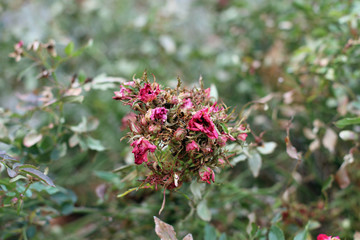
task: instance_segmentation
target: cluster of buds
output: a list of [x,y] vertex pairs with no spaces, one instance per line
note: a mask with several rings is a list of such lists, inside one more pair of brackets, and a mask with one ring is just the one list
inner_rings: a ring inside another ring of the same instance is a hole
[[179,187],[185,182],[190,182],[195,176],[198,180],[209,183],[216,181],[214,169],[220,166],[224,166],[232,155],[225,147],[228,142],[243,144],[246,139],[248,131],[244,125],[229,114],[229,109],[223,104],[218,104],[214,98],[210,96],[210,89],[198,88],[191,89],[181,88],[181,83],[178,79],[178,85],[175,89],[163,88],[156,82],[155,77],[153,82],[149,81],[145,72],[143,78],[124,83],[120,86],[120,90],[115,92],[113,99],[118,100],[130,107],[133,111],[123,118],[123,122],[129,126],[130,131],[124,138],[129,137],[135,158],[135,164],[144,164],[151,171],[143,182],[155,188],[159,185],[167,189],[173,189]]
[[[56,57],[57,55],[55,48],[55,41],[51,39],[46,43],[42,43],[38,41],[37,40],[31,43],[27,46],[27,50],[30,51],[36,52],[40,50],[45,49],[52,57]],[[8,57],[15,58],[16,63],[17,61],[18,63],[21,59],[26,53],[26,52],[24,49],[24,45],[23,41],[20,41],[14,45],[14,52],[10,53]]]

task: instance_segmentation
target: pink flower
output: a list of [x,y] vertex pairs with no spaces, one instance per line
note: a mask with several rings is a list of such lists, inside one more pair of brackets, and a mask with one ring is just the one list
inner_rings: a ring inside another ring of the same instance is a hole
[[131,98],[130,96],[131,90],[126,88],[122,85],[120,87],[120,91],[118,91],[114,92],[115,96],[113,97],[112,98],[116,100],[130,100]]
[[191,109],[193,106],[193,104],[190,98],[187,98],[183,100],[183,103],[180,108],[187,110],[187,109]]
[[163,121],[164,122],[165,122],[167,118],[167,114],[168,110],[166,108],[162,107],[158,107],[154,109],[153,109],[151,113],[150,119],[152,120],[159,119]]
[[324,235],[326,234],[320,234],[317,236],[317,240],[339,240],[341,239],[337,236],[335,237]]
[[157,132],[161,130],[161,126],[159,125],[155,125],[153,124],[148,127],[148,128],[150,132]]
[[132,153],[134,153],[135,159],[135,164],[139,164],[138,165],[148,161],[147,155],[148,153],[148,151],[153,152],[156,150],[156,146],[152,144],[147,140],[143,138],[141,138],[138,140],[133,142],[131,145],[131,146],[135,148],[133,149]]
[[200,180],[209,183],[207,184],[211,184],[210,180],[212,180],[212,182],[215,182],[215,175],[212,169],[208,167],[207,168],[207,169],[203,171],[199,171],[200,179]]
[[246,127],[242,124],[236,129],[241,132],[243,133],[238,134],[237,138],[242,141],[245,141],[248,135],[249,134],[242,132],[246,130]]
[[186,146],[186,151],[191,151],[195,150],[199,151],[199,146],[193,139],[192,142],[188,143]]
[[247,133],[242,133],[238,134],[237,138],[242,141],[246,141],[246,139],[248,135]]
[[234,141],[237,140],[232,136],[229,134],[227,134],[223,133],[218,139],[218,144],[221,146],[225,146],[227,141],[227,140],[231,139],[229,140]]
[[245,131],[246,129],[246,128],[242,123],[237,129],[240,131]]
[[216,107],[217,103],[216,101],[210,108],[210,112],[219,112],[220,110],[218,106],[217,105]]
[[153,101],[156,98],[160,91],[159,86],[156,82],[155,84],[154,82],[155,88],[154,90],[151,85],[147,83],[146,83],[143,88],[141,88],[139,93],[141,102],[142,101],[145,102]]
[[130,82],[126,82],[122,85],[132,86],[130,87],[135,87],[135,85],[136,85],[134,81],[128,81]]
[[15,46],[15,48],[21,48],[23,46],[23,42],[21,39]]
[[215,124],[211,121],[210,116],[208,113],[208,108],[205,108],[201,110],[195,113],[195,114],[189,122],[187,127],[189,130],[196,131],[200,131],[206,134],[209,138],[213,139],[217,139],[218,138],[218,134],[215,128]]
[[212,89],[208,88],[204,90],[204,92],[207,98],[210,98],[210,94],[211,90]]
[[226,164],[225,163],[224,159],[220,158],[218,160],[218,164],[222,165]]

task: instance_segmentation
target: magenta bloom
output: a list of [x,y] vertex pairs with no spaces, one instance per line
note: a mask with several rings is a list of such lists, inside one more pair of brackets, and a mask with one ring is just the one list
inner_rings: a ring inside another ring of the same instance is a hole
[[148,161],[147,154],[148,156],[148,151],[154,152],[156,150],[156,146],[152,144],[147,140],[143,138],[141,138],[138,140],[133,142],[131,145],[131,146],[135,148],[133,149],[132,153],[134,153],[135,159],[135,164],[139,164],[138,165]]
[[[247,133],[241,133],[239,134],[238,134],[237,138],[242,141],[245,141],[248,135]],[[241,124],[237,129],[237,130],[241,131],[245,131],[246,129],[246,127],[245,126]]]
[[205,108],[201,110],[195,113],[195,114],[189,122],[187,127],[189,130],[196,131],[200,131],[206,134],[209,138],[213,139],[217,139],[218,138],[218,134],[215,128],[215,124],[211,121],[210,116],[208,113],[208,108]]
[[114,92],[115,96],[114,95],[113,99],[118,100],[130,100],[131,98],[130,96],[131,90],[126,88],[122,85],[120,87],[120,91],[118,91]]
[[147,83],[146,83],[142,89],[141,88],[139,93],[140,97],[140,100],[144,102],[148,102],[154,100],[156,98],[160,91],[159,86],[158,84],[154,83],[155,85],[155,89],[153,89],[151,85]]
[[248,135],[247,133],[240,133],[237,137],[238,139],[242,141],[246,141],[246,139]]
[[193,104],[190,98],[186,98],[188,99],[183,100],[183,105],[182,103],[181,108],[186,110],[187,109],[191,109],[193,106]]
[[186,146],[186,151],[191,151],[195,150],[199,151],[199,146],[193,139],[192,142],[188,143]]
[[236,139],[232,136],[229,134],[225,134],[224,132],[218,139],[218,144],[221,146],[225,146],[227,141],[228,140],[235,141]]
[[215,175],[212,169],[208,167],[207,168],[205,171],[199,171],[199,173],[201,181],[208,182],[206,183],[211,184],[210,180],[212,180],[212,182],[215,182]]
[[317,240],[339,240],[341,239],[337,236],[335,237],[324,235],[326,234],[320,234],[317,236]]
[[159,119],[164,121],[162,122],[165,122],[167,118],[167,114],[168,110],[166,108],[162,107],[158,107],[154,109],[153,109],[151,113],[150,119],[152,120]]

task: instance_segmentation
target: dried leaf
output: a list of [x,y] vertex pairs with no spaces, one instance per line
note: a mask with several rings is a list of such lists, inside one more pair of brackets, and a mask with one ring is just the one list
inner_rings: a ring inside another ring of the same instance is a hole
[[265,142],[261,147],[257,147],[257,149],[260,153],[265,155],[273,153],[273,152],[275,149],[277,145],[277,143],[275,142]]
[[23,142],[24,146],[29,147],[30,147],[41,141],[42,137],[43,137],[42,134],[34,132],[30,132],[24,137]]
[[170,225],[162,221],[158,218],[154,216],[155,226],[155,231],[158,236],[159,236],[161,240],[177,240],[176,236],[176,232],[174,230],[173,226]]
[[292,119],[288,122],[288,126],[286,127],[287,135],[285,138],[286,147],[286,151],[287,153],[290,157],[299,161],[301,160],[301,154],[297,152],[297,150],[292,144],[290,140],[290,128],[292,120]]
[[337,140],[337,135],[331,128],[327,128],[324,136],[322,140],[322,142],[325,148],[326,148],[332,153],[334,153]]
[[356,140],[358,139],[358,135],[354,132],[349,130],[343,130],[345,131],[341,131],[339,134],[339,136],[342,140],[346,141],[351,140]]
[[254,151],[253,151],[249,153],[250,155],[248,157],[248,163],[251,171],[254,177],[258,177],[261,167],[262,163],[262,159],[260,154],[258,152]]
[[286,147],[286,151],[288,155],[292,158],[297,160],[301,160],[301,155],[297,152],[296,148],[292,145],[288,136],[285,139]]
[[316,139],[309,145],[309,149],[312,153],[313,152],[318,149],[320,148],[320,140],[318,139]]
[[341,189],[348,187],[351,182],[350,178],[349,177],[348,173],[345,167],[340,167],[335,176],[335,178]]
[[185,240],[193,240],[193,238],[192,234],[188,233],[190,234],[188,234],[182,239]]

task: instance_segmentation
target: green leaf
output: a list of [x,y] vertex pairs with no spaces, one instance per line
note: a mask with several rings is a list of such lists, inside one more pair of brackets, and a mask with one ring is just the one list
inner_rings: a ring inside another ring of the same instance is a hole
[[340,120],[336,122],[335,121],[335,125],[339,128],[342,128],[346,126],[351,125],[360,124],[360,117],[357,117],[353,118],[345,118]]
[[204,229],[204,240],[216,240],[217,238],[216,233],[216,229],[212,226],[209,224],[207,224]]
[[52,151],[50,157],[51,160],[57,160],[65,156],[67,152],[67,148],[66,143],[62,143],[62,144],[56,146]]
[[118,178],[118,175],[114,173],[110,172],[102,171],[94,171],[95,175],[100,178],[108,182],[112,182],[111,181]]
[[330,189],[334,180],[334,176],[332,175],[330,175],[330,176],[325,182],[322,187],[322,190],[321,191],[323,192],[329,189],[329,187]]
[[61,98],[61,101],[65,103],[82,103],[82,102],[84,98],[84,96],[80,95],[78,96],[65,96]]
[[207,206],[207,201],[205,200],[203,200],[198,204],[197,209],[197,213],[200,218],[205,221],[210,221],[211,219],[211,213],[208,207]]
[[95,139],[91,137],[87,137],[86,139],[86,143],[89,148],[96,151],[104,151],[106,148],[102,145],[100,141]]
[[269,234],[269,240],[285,240],[284,234],[282,230],[278,227],[274,225],[272,226],[271,226]]
[[55,187],[54,183],[53,182],[50,178],[40,171],[36,169],[32,168],[21,168],[20,171],[23,171],[31,175],[36,175],[34,176],[39,178],[49,185],[53,187]]
[[65,47],[64,51],[67,56],[71,56],[74,50],[74,44],[75,43],[71,42]]
[[204,183],[200,183],[196,181],[193,181],[190,186],[190,189],[195,198],[195,199],[200,200],[202,197],[202,192],[205,188],[205,184]]
[[302,231],[297,234],[294,238],[294,240],[306,240],[307,238],[308,231],[306,229]]
[[222,233],[219,239],[220,240],[227,240],[227,236],[226,233]]

